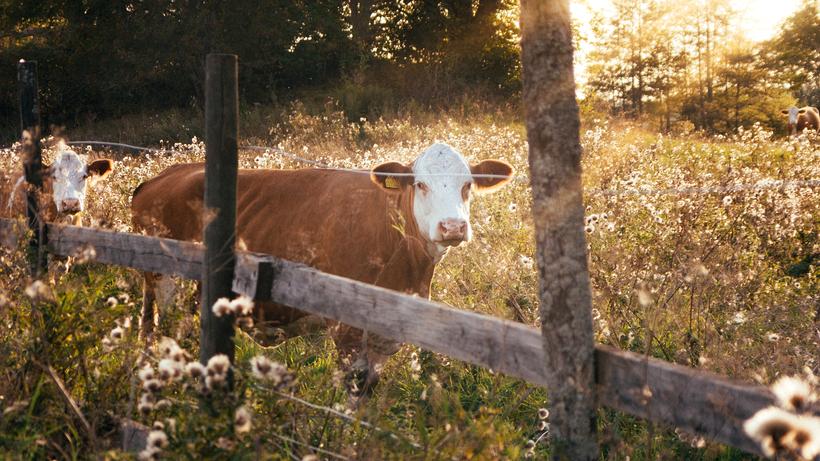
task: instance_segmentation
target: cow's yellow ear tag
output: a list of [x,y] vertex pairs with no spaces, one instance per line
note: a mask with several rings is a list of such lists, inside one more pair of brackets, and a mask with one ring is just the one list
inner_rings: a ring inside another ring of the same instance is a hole
[[399,181],[394,177],[388,176],[385,180],[384,184],[386,188],[397,189],[399,188]]

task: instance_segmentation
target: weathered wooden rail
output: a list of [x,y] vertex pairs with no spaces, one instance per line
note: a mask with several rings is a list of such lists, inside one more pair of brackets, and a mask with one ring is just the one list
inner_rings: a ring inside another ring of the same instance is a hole
[[[545,354],[539,330],[522,324],[457,309],[438,303],[321,272],[307,266],[256,253],[238,251],[232,290],[259,300],[270,300],[437,352],[541,386],[546,384],[549,371],[544,366]],[[773,395],[764,387],[737,383],[711,373],[600,345],[595,348],[595,375],[598,403],[648,420],[668,425],[758,454],[760,448],[742,432],[742,422],[760,409],[773,403]],[[197,280],[201,278],[205,248],[200,244],[141,235],[47,223],[48,253],[70,257],[93,247],[97,262]],[[0,244],[14,245],[25,226],[21,221],[0,219]]]

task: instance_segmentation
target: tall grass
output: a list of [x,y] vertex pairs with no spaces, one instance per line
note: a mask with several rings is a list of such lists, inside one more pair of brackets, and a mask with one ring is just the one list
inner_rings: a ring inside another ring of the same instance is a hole
[[[158,367],[159,353],[142,354],[135,332],[140,294],[139,278],[134,271],[75,261],[53,261],[43,297],[30,289],[19,250],[4,250],[0,259],[0,362],[0,405],[6,410],[0,422],[0,452],[18,458],[73,458],[106,452],[120,458],[113,435],[119,417],[135,417],[150,425],[159,420],[170,441],[163,455],[252,458],[261,452],[274,459],[300,458],[313,452],[323,459],[336,455],[353,459],[516,459],[526,456],[544,457],[549,451],[549,420],[539,419],[539,409],[547,406],[545,390],[408,345],[386,363],[382,381],[369,401],[355,406],[346,396],[331,341],[322,334],[293,339],[272,348],[261,348],[242,333],[238,338],[236,391],[205,398],[185,379],[168,383],[159,394],[169,402],[142,414],[137,409],[142,393],[136,371],[146,362]],[[693,194],[633,192],[674,188],[715,188],[775,180],[798,181],[820,178],[820,154],[816,135],[779,140],[758,126],[726,138],[664,137],[626,125],[596,124],[582,135],[585,196],[596,336],[600,342],[746,380],[767,383],[780,375],[818,368],[818,219],[820,208],[817,189],[804,187]],[[288,111],[266,119],[263,107],[249,116],[251,128],[243,143],[270,145],[335,166],[365,168],[387,160],[410,161],[435,140],[446,141],[472,160],[501,157],[514,165],[519,176],[528,174],[524,129],[508,111],[485,114],[421,114],[417,117],[351,121],[332,106],[313,116],[297,104]],[[472,205],[475,241],[451,251],[435,272],[432,298],[456,307],[537,325],[537,286],[529,192],[525,178],[490,196],[477,197]],[[599,411],[603,458],[745,459],[739,452],[608,410]],[[90,199],[85,224],[130,231],[129,201],[136,185],[172,164],[203,159],[204,145],[197,139],[182,143],[163,143],[163,153],[120,157],[111,176]],[[179,282],[163,304],[160,330],[195,357],[199,341],[193,284]],[[260,353],[284,364],[294,373],[297,382],[283,394],[253,377],[247,362]],[[296,168],[304,166],[275,153],[241,152],[240,164],[246,168]],[[94,437],[87,433],[41,365],[51,364],[92,426]],[[251,432],[237,432],[233,411],[243,404],[254,413]],[[10,151],[0,157],[4,172],[20,163]],[[166,123],[129,128],[128,134],[152,133]],[[607,196],[600,190],[627,192]],[[111,333],[120,324],[122,338]],[[315,406],[288,397],[287,392]]]

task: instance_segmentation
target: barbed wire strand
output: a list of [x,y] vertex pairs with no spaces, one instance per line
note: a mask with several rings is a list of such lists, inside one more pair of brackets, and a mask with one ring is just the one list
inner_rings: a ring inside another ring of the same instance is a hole
[[[705,187],[692,186],[688,187],[676,187],[658,189],[643,187],[634,187],[619,189],[585,189],[585,196],[602,196],[606,197],[636,195],[702,195],[736,193],[746,191],[753,191],[777,189],[782,190],[798,188],[815,188],[820,187],[820,179],[798,180],[778,180],[766,179],[753,184],[734,184],[725,186]],[[413,177],[414,173],[379,173],[364,169],[358,169],[335,167],[319,161],[302,157],[277,147],[250,145],[252,146],[239,146],[238,150],[244,150],[270,153],[274,153],[297,162],[314,166],[318,168],[370,175],[398,177]],[[117,147],[126,148],[135,151],[145,151],[155,153],[179,153],[174,149],[160,149],[115,142],[92,140],[66,142],[67,145],[82,145]],[[506,175],[484,174],[471,174],[470,177],[504,179]],[[529,183],[529,177],[525,175],[517,175],[510,178],[516,182]],[[459,174],[435,173],[429,176],[455,176]]]

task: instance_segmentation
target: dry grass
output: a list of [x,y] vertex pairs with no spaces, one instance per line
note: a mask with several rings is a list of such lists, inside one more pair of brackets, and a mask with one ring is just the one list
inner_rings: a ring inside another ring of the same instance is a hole
[[[625,125],[614,128],[604,124],[583,133],[586,201],[596,337],[601,342],[744,379],[768,382],[782,374],[818,368],[818,219],[820,208],[819,190],[806,187],[699,194],[596,195],[593,191],[683,188],[715,188],[773,180],[799,181],[820,178],[820,154],[816,135],[784,140],[756,127],[728,138],[666,138]],[[237,392],[215,407],[179,382],[166,390],[171,406],[144,416],[146,423],[174,417],[177,427],[166,450],[178,454],[194,451],[221,456],[251,457],[258,448],[276,459],[309,454],[308,445],[358,459],[520,458],[527,452],[526,440],[540,437],[538,408],[545,405],[545,391],[408,346],[388,362],[375,396],[354,413],[349,409],[337,374],[332,343],[322,336],[297,339],[265,352],[242,336],[237,362],[247,371],[247,359],[261,352],[285,363],[298,377],[295,396],[370,421],[398,438],[277,396],[241,373]],[[0,263],[0,292],[10,300],[0,314],[2,369],[16,371],[0,376],[1,407],[10,408],[15,400],[28,402],[0,421],[0,452],[20,450],[39,456],[88,452],[89,442],[80,431],[60,433],[53,421],[79,428],[57,394],[30,365],[32,357],[48,355],[103,440],[116,415],[129,415],[130,381],[135,371],[135,333],[130,329],[107,353],[100,342],[125,317],[136,321],[139,287],[133,271],[90,265],[53,270],[47,284],[56,294],[56,301],[34,301],[25,296],[20,252],[9,252]],[[436,139],[449,143],[471,159],[501,158],[513,164],[519,175],[527,175],[526,144],[522,126],[504,111],[490,117],[433,115],[351,123],[331,108],[312,116],[297,106],[278,118],[253,117],[244,143],[271,145],[336,166],[366,168],[386,160],[409,161]],[[451,252],[436,271],[432,299],[459,307],[536,325],[538,305],[529,190],[524,180],[473,202],[474,241]],[[172,164],[203,159],[204,144],[194,142],[164,145],[164,153],[121,158],[102,192],[91,197],[87,224],[129,231],[129,199],[135,186]],[[672,457],[739,459],[739,453],[717,446],[695,449],[690,438],[607,411],[600,412],[605,456],[641,458]],[[189,283],[164,311],[162,330],[196,355],[197,322],[188,313],[195,300]],[[242,151],[242,167],[293,168],[302,166],[277,154]],[[235,434],[232,428],[233,408],[244,403],[254,410],[254,429],[248,434]],[[30,341],[56,328],[48,347]],[[6,171],[20,160],[3,152],[0,163]],[[106,308],[107,297],[125,294],[129,300]],[[547,436],[534,447],[538,457],[548,453]]]

